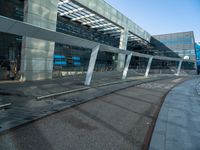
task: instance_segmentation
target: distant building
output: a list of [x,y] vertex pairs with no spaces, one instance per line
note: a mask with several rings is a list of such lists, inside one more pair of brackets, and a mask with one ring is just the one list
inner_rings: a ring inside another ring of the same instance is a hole
[[200,43],[198,44],[197,42],[195,46],[196,48],[196,58],[197,64],[198,72],[200,72]]
[[152,36],[151,43],[157,48],[162,50],[163,55],[173,57],[180,57],[184,59],[189,59],[194,60],[196,59],[195,52],[195,43],[193,31],[188,31],[190,32],[186,32],[172,33],[168,34],[156,35]]

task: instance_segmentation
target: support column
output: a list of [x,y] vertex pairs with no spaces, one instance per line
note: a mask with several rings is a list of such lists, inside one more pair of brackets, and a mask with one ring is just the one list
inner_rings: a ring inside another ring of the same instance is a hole
[[122,79],[126,79],[127,75],[130,62],[132,57],[132,53],[128,55],[127,58],[125,67],[123,73]]
[[[124,29],[122,30],[121,31],[120,41],[119,48],[122,49],[126,50],[127,49],[128,35],[128,30]],[[119,72],[123,71],[125,60],[125,55],[123,54],[118,54],[117,70],[117,71],[121,71]]]
[[98,45],[92,49],[92,51],[89,63],[87,74],[86,73],[85,85],[90,85],[94,69],[97,57],[99,51],[100,45]]
[[[43,40],[35,39],[36,38],[23,37],[22,43],[21,62],[21,80],[23,81],[27,80],[31,81],[38,80],[51,79],[52,77],[53,65],[53,58],[54,52],[55,42],[51,42]],[[56,31],[57,15],[58,0],[25,0],[24,11],[24,22],[26,22],[42,28],[46,28],[51,30]]]
[[148,63],[145,74],[145,77],[148,77],[151,66],[153,58],[154,57],[150,57]]
[[176,75],[179,76],[180,74],[182,64],[182,60],[180,60],[179,63]]
[[198,73],[198,69],[197,60],[195,59],[194,66],[194,70],[195,68],[197,75]]

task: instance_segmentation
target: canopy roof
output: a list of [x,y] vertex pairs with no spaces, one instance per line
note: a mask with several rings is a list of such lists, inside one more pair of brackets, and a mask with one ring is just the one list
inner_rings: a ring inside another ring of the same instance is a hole
[[[0,15],[0,32],[2,32],[14,34],[18,35],[31,37],[34,38],[41,39],[49,41],[53,41],[59,43],[66,44],[74,46],[82,47],[92,49],[98,45],[100,45],[100,51],[105,51],[113,53],[121,53],[127,55],[131,54],[134,56],[149,58],[153,55],[149,55],[135,52],[121,49],[96,42],[77,37],[58,32],[51,30],[35,26],[28,23],[23,22],[8,18]],[[166,57],[157,56],[152,56],[155,58],[154,59],[166,60],[175,61],[179,61],[183,59]],[[189,60],[182,60],[185,61],[189,62],[193,62],[195,61]]]
[[134,41],[141,42],[146,45],[150,40],[150,34],[145,31],[140,27],[134,23],[129,19],[118,11],[108,4],[103,0],[60,0],[58,4],[58,12],[60,16],[64,16],[71,19],[71,21],[77,21],[81,23],[82,25],[86,25],[104,34],[108,34],[116,38],[120,38],[121,30],[126,28],[128,31],[128,41]]

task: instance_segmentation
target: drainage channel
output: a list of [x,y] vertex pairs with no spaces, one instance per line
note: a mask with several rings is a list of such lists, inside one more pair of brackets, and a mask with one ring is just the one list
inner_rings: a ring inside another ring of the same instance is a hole
[[139,79],[126,79],[128,80],[119,81],[111,82],[102,84],[95,86],[84,87],[82,88],[72,90],[60,92],[55,93],[42,96],[36,97],[37,100],[40,100],[52,97],[63,95],[73,93],[87,90],[93,88],[102,87],[116,84],[120,84],[121,83],[135,81]]
[[35,98],[38,100],[40,100],[51,97],[58,96],[71,93],[82,91],[90,89],[92,87],[83,87],[85,88],[81,88],[67,91],[60,92],[47,95],[42,96]]
[[12,105],[11,103],[7,103],[5,104],[1,104],[0,106],[0,110],[3,109],[7,108]]
[[[127,79],[125,80],[112,82],[100,84],[95,86],[83,87],[84,88],[75,89],[67,91],[59,92],[55,93],[42,96],[39,96],[35,98],[38,100],[40,100],[52,97],[54,97],[67,94],[78,92],[88,90],[88,89],[101,87],[113,85],[122,83],[135,81],[139,81],[142,82],[135,85],[146,83],[149,82],[151,82],[165,79],[172,78],[172,76],[168,76],[164,78],[157,78],[152,80],[140,81],[143,79],[151,79],[149,78],[140,78],[139,80],[137,79]],[[136,86],[134,85],[136,84],[132,85],[130,86]]]

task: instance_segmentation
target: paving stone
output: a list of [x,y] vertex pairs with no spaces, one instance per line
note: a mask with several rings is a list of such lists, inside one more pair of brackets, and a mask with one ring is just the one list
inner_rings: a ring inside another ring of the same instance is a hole
[[[4,136],[7,136],[8,145],[11,145],[12,148],[28,149],[31,147],[39,150],[44,148],[38,145],[45,145],[47,149],[51,149],[53,144],[53,149],[60,149],[58,150],[71,149],[93,149],[98,150],[102,149],[107,150],[113,149],[117,150],[124,149],[141,149],[147,131],[152,121],[152,117],[159,105],[162,96],[167,89],[163,88],[163,92],[156,89],[150,90],[139,89],[142,91],[138,91],[132,87],[138,84],[142,84],[144,82],[159,80],[163,82],[163,78],[153,78],[151,79],[125,82],[120,84],[115,84],[107,86],[97,87],[93,87],[90,89],[85,91],[73,93],[52,98],[45,99],[41,101],[37,101],[33,99],[21,100],[17,100],[17,105],[14,106],[10,114],[15,113],[16,117],[22,115],[16,120],[9,120],[3,122],[0,132],[24,123],[49,115],[49,116],[34,122],[10,131],[6,134],[0,136],[0,144],[0,148],[4,148],[6,142]],[[65,109],[78,104],[81,104],[70,109]],[[165,79],[166,83],[173,79]],[[134,95],[138,99],[134,102]],[[24,111],[27,116],[22,117]],[[7,135],[13,135],[12,139]],[[90,102],[82,104],[81,103],[88,101]],[[62,111],[58,113],[54,112]]]
[[[160,147],[160,150],[169,150],[174,149],[179,150],[186,149],[193,150],[200,149],[199,138],[200,140],[200,132],[199,128],[200,118],[199,116],[200,112],[199,102],[200,96],[196,93],[195,92],[195,86],[197,82],[200,79],[196,78],[193,78],[195,79],[188,80],[172,89],[172,90],[167,96],[165,100],[161,110],[159,114],[155,129],[154,130],[155,136],[152,137],[150,148],[151,149]],[[163,143],[158,141],[158,134],[160,134],[161,132],[166,134],[165,145],[163,148]]]

